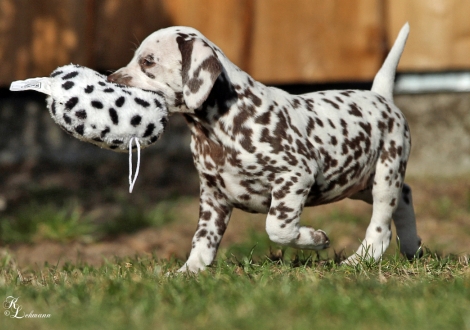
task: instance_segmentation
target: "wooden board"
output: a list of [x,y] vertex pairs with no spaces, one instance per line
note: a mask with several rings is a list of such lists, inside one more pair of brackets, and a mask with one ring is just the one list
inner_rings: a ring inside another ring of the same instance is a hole
[[375,74],[382,60],[380,16],[379,6],[377,0],[336,0],[322,1],[300,0],[295,1],[277,0],[256,0],[255,19],[250,66],[250,71],[257,80],[279,83],[334,81],[343,80],[364,80],[371,79]]
[[93,43],[92,47],[93,55],[89,61],[89,65],[94,68],[115,70],[127,64],[131,59],[135,50],[138,46],[148,35],[157,30],[172,24],[171,19],[166,10],[162,1],[148,0],[94,0],[93,16],[94,14],[92,33],[89,38],[93,38]]
[[466,0],[387,0],[387,22],[386,27],[389,45],[392,44],[402,25],[408,21],[410,25],[410,35],[398,69],[405,71],[430,71],[470,69],[470,1]]
[[374,0],[336,0],[322,1],[300,0],[293,1],[283,0],[166,0],[165,4],[174,25],[185,25],[195,27],[221,48],[231,61],[251,74],[255,79],[272,83],[283,83],[343,80],[367,80],[373,77],[380,65],[383,55],[380,13],[378,2]]
[[163,27],[174,25],[194,26],[221,48],[231,60],[258,80],[268,83],[301,83],[372,80],[403,23],[409,20],[411,27],[411,34],[399,67],[403,71],[469,70],[470,65],[470,21],[467,16],[470,11],[470,0],[337,0],[320,1],[306,0],[34,0],[0,0],[0,84],[5,87],[13,80],[47,75],[58,66],[73,62],[101,70],[114,70],[129,63],[135,49],[146,36]]
[[63,65],[71,62],[84,63],[87,57],[87,39],[85,34],[87,21],[85,19],[88,0],[80,2],[75,0],[47,0],[47,7],[44,1],[12,0],[0,0],[0,64],[0,83],[7,85],[13,80],[39,76],[47,76],[59,65]]
[[201,32],[221,49],[230,60],[243,69],[247,69],[247,55],[249,45],[247,44],[251,28],[250,24],[252,20],[251,13],[254,1],[252,0],[164,0],[165,7],[171,19],[171,25],[176,25],[189,26],[195,28]]

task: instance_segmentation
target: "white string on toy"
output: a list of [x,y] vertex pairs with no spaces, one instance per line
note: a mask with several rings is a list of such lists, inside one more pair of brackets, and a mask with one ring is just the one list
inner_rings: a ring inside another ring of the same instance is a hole
[[[133,188],[139,173],[140,163],[140,146],[139,139],[136,137],[132,137],[129,141],[129,182],[130,186],[129,189],[129,193],[132,193]],[[136,171],[134,175],[134,178],[132,180],[132,146],[134,140],[137,147],[137,162]]]

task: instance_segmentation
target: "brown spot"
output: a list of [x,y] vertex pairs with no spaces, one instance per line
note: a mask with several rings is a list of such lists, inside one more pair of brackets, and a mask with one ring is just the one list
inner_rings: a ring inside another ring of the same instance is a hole
[[322,100],[326,103],[327,103],[333,106],[335,109],[339,109],[339,105],[336,103],[328,99],[324,98]]
[[307,125],[307,136],[310,136],[315,127],[315,120],[314,122],[313,118],[309,118]]
[[341,119],[340,121],[341,127],[342,125],[343,130],[342,132],[343,136],[347,137],[348,136],[347,123],[344,119]]
[[331,136],[331,138],[330,143],[335,146],[336,146],[338,142],[336,137],[335,136]]
[[388,131],[390,134],[393,130],[394,123],[394,119],[393,118],[389,118],[388,122],[387,126],[388,124]]
[[270,118],[272,109],[269,110],[271,111],[268,111],[263,114],[259,116],[255,119],[255,123],[260,124],[265,126],[269,125],[270,121]]
[[239,199],[247,201],[251,199],[250,195],[248,194],[243,194],[238,197]]
[[206,221],[210,220],[211,216],[211,212],[209,211],[203,211],[202,213],[201,211],[200,218],[201,219]]
[[315,142],[319,144],[323,144],[323,142],[320,137],[316,136],[314,136],[314,138]]
[[330,126],[334,129],[336,129],[336,126],[334,124],[331,120],[332,119],[328,119],[328,122]]
[[357,117],[362,117],[362,112],[361,112],[359,107],[354,103],[353,102],[350,106],[349,114],[350,114]]
[[292,104],[291,104],[294,109],[296,109],[300,107],[301,106],[301,102],[298,100],[300,99],[294,98]]
[[348,97],[355,92],[351,90],[347,90],[345,91],[340,92],[340,94]]
[[197,238],[205,237],[207,234],[208,233],[206,229],[202,229],[201,231],[200,229],[196,235]]
[[340,97],[336,96],[335,98],[338,102],[343,103],[344,103],[342,99]]

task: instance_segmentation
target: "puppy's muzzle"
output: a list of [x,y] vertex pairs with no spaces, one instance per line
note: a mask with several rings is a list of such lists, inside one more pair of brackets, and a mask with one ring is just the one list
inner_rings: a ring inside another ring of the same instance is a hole
[[107,81],[110,82],[125,85],[129,85],[129,84],[132,79],[132,77],[125,74],[123,74],[118,71],[112,74],[107,77]]

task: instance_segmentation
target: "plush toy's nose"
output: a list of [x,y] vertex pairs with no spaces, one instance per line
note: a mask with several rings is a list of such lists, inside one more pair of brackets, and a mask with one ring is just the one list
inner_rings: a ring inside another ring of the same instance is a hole
[[126,85],[130,84],[129,83],[132,79],[133,78],[129,76],[121,73],[118,71],[112,74],[107,77],[107,81],[110,82]]

